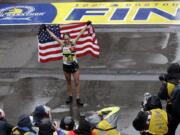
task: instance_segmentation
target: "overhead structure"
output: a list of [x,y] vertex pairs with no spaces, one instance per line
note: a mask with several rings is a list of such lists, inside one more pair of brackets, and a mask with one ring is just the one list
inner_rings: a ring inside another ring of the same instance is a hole
[[97,32],[139,32],[137,31],[144,32],[162,32],[166,31],[171,32],[175,32],[180,31],[180,1],[173,1],[169,2],[165,1],[159,2],[67,2],[59,3],[37,4],[0,4],[0,26],[15,25],[29,25],[52,24],[63,24],[77,22],[84,22],[90,19],[97,28]]
[[160,25],[167,24],[175,24],[180,25],[180,2],[176,1],[177,2],[72,2],[57,3],[41,4],[0,4],[0,25],[15,25],[40,24],[44,23],[51,24],[61,24],[74,22],[92,20],[93,24],[100,24],[98,25],[107,24],[111,24],[109,25],[116,24],[116,25],[123,24],[162,24]]

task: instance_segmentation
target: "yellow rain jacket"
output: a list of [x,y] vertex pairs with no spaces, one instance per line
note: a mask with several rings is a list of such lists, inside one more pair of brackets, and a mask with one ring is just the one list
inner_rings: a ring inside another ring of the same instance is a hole
[[119,107],[107,107],[109,108],[105,108],[99,111],[98,112],[99,116],[101,116],[103,118],[102,121],[101,120],[93,131],[94,133],[95,131],[96,135],[122,135],[119,133],[121,132],[117,130],[117,122],[120,109]]
[[16,127],[15,126],[12,130],[11,135],[28,135],[32,133],[28,131],[22,131],[20,130]]
[[167,127],[168,123],[168,119],[167,114],[164,110],[160,109],[154,109],[150,111],[151,114],[149,123],[149,127],[148,132],[154,135],[163,135],[167,133],[168,131],[168,125]]
[[[168,96],[171,97],[172,94],[175,88],[175,84],[168,82],[167,84],[167,88]],[[166,101],[168,102],[166,103],[171,104],[170,98]]]

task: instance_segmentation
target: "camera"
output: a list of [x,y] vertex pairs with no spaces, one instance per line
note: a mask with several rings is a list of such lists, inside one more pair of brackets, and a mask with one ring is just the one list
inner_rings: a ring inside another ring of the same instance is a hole
[[168,77],[169,79],[168,74],[162,74],[159,76],[159,80],[162,81],[168,82]]

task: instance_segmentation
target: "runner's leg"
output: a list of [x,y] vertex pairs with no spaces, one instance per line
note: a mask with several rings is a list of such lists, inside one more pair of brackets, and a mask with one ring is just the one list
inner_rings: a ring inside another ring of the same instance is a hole
[[64,72],[65,78],[66,78],[67,86],[67,90],[68,98],[66,100],[67,105],[68,104],[72,102],[73,100],[73,96],[71,82],[71,73]]
[[76,89],[76,97],[79,98],[80,98],[80,74],[78,69],[74,74],[73,72],[73,76]]
[[74,82],[76,87],[76,99],[77,105],[82,106],[83,106],[83,104],[80,99],[80,74],[78,69],[75,73],[73,73]]

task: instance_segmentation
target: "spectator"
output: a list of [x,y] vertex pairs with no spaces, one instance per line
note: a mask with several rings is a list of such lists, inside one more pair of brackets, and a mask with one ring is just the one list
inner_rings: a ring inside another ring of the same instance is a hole
[[70,131],[68,135],[96,135],[92,130],[90,123],[84,119],[81,119],[79,123],[79,125],[78,129],[74,130],[75,131]]
[[12,129],[11,135],[37,135],[35,131],[32,129],[33,125],[33,117],[31,116],[25,115],[23,115],[19,117],[19,122],[18,120],[17,126]]
[[10,135],[11,131],[13,127],[12,125],[8,123],[8,122],[5,118],[5,114],[3,110],[1,108],[0,110],[0,135]]

